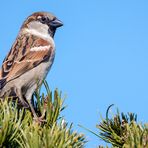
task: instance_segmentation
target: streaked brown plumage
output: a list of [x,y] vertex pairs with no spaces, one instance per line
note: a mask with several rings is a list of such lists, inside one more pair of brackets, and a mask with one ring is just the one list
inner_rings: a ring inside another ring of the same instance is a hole
[[40,85],[42,81],[46,76],[53,62],[55,54],[55,47],[53,39],[56,29],[57,28],[62,26],[62,23],[53,15],[49,13],[45,12],[36,12],[27,18],[26,20],[23,24],[21,28],[17,38],[8,54],[4,60],[2,66],[0,73],[0,97],[3,98],[7,96],[9,97],[15,95],[20,99],[22,105],[27,107],[28,106],[30,107],[35,117],[36,117],[36,115],[33,108],[31,104],[31,100],[33,92],[34,92],[37,87],[37,81],[38,81]]

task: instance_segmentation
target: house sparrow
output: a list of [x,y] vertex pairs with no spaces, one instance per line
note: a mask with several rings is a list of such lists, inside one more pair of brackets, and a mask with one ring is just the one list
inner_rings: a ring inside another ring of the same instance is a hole
[[6,57],[3,62],[2,67],[0,71],[0,98],[11,97],[15,96],[15,95],[20,99],[21,103],[24,107],[29,107],[31,110],[35,118],[37,118],[37,116],[31,103],[32,96],[34,92],[37,89],[38,83],[40,86],[43,80],[46,76],[52,65],[54,59],[55,53],[55,46],[53,38],[56,30],[57,28],[62,26],[63,25],[61,21],[56,18],[53,14],[45,12],[37,12],[35,13],[34,13],[25,20],[13,45],[11,49]]

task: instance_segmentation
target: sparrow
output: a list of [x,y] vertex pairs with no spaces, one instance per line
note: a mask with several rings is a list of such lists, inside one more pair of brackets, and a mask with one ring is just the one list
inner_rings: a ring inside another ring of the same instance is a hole
[[0,98],[11,97],[18,97],[21,103],[25,108],[29,107],[32,112],[34,117],[37,118],[37,116],[34,109],[32,103],[31,105],[32,96],[35,91],[45,78],[53,63],[55,55],[55,49],[54,36],[57,28],[63,26],[63,24],[57,17],[50,13],[46,12],[35,12],[26,19],[23,24],[15,41],[10,50],[8,54],[5,58],[2,64],[2,67],[0,71]]

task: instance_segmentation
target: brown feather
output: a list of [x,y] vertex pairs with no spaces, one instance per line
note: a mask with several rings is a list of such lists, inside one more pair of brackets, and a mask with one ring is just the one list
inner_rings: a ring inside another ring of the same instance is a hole
[[[1,79],[5,78],[7,82],[20,76],[26,72],[32,69],[41,63],[45,61],[45,57],[46,59],[50,58],[51,53],[53,48],[53,45],[47,41],[37,37],[37,36],[27,34],[19,36],[14,44],[11,49],[4,61],[2,66],[1,75]],[[31,51],[31,48],[38,47],[42,46],[49,46],[49,49],[36,51]]]

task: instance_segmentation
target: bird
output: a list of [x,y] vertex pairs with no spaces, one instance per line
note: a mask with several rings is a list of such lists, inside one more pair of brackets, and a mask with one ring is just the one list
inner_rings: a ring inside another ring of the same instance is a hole
[[45,79],[53,63],[55,55],[55,47],[54,36],[57,29],[63,25],[62,21],[59,20],[56,16],[48,12],[44,12],[36,12],[29,16],[23,23],[21,27],[17,37],[10,50],[4,60],[1,67],[0,72],[0,98],[11,97],[18,97],[23,107],[30,108],[31,111],[35,119],[38,118],[31,102],[33,94],[39,85],[41,85],[43,80]]

